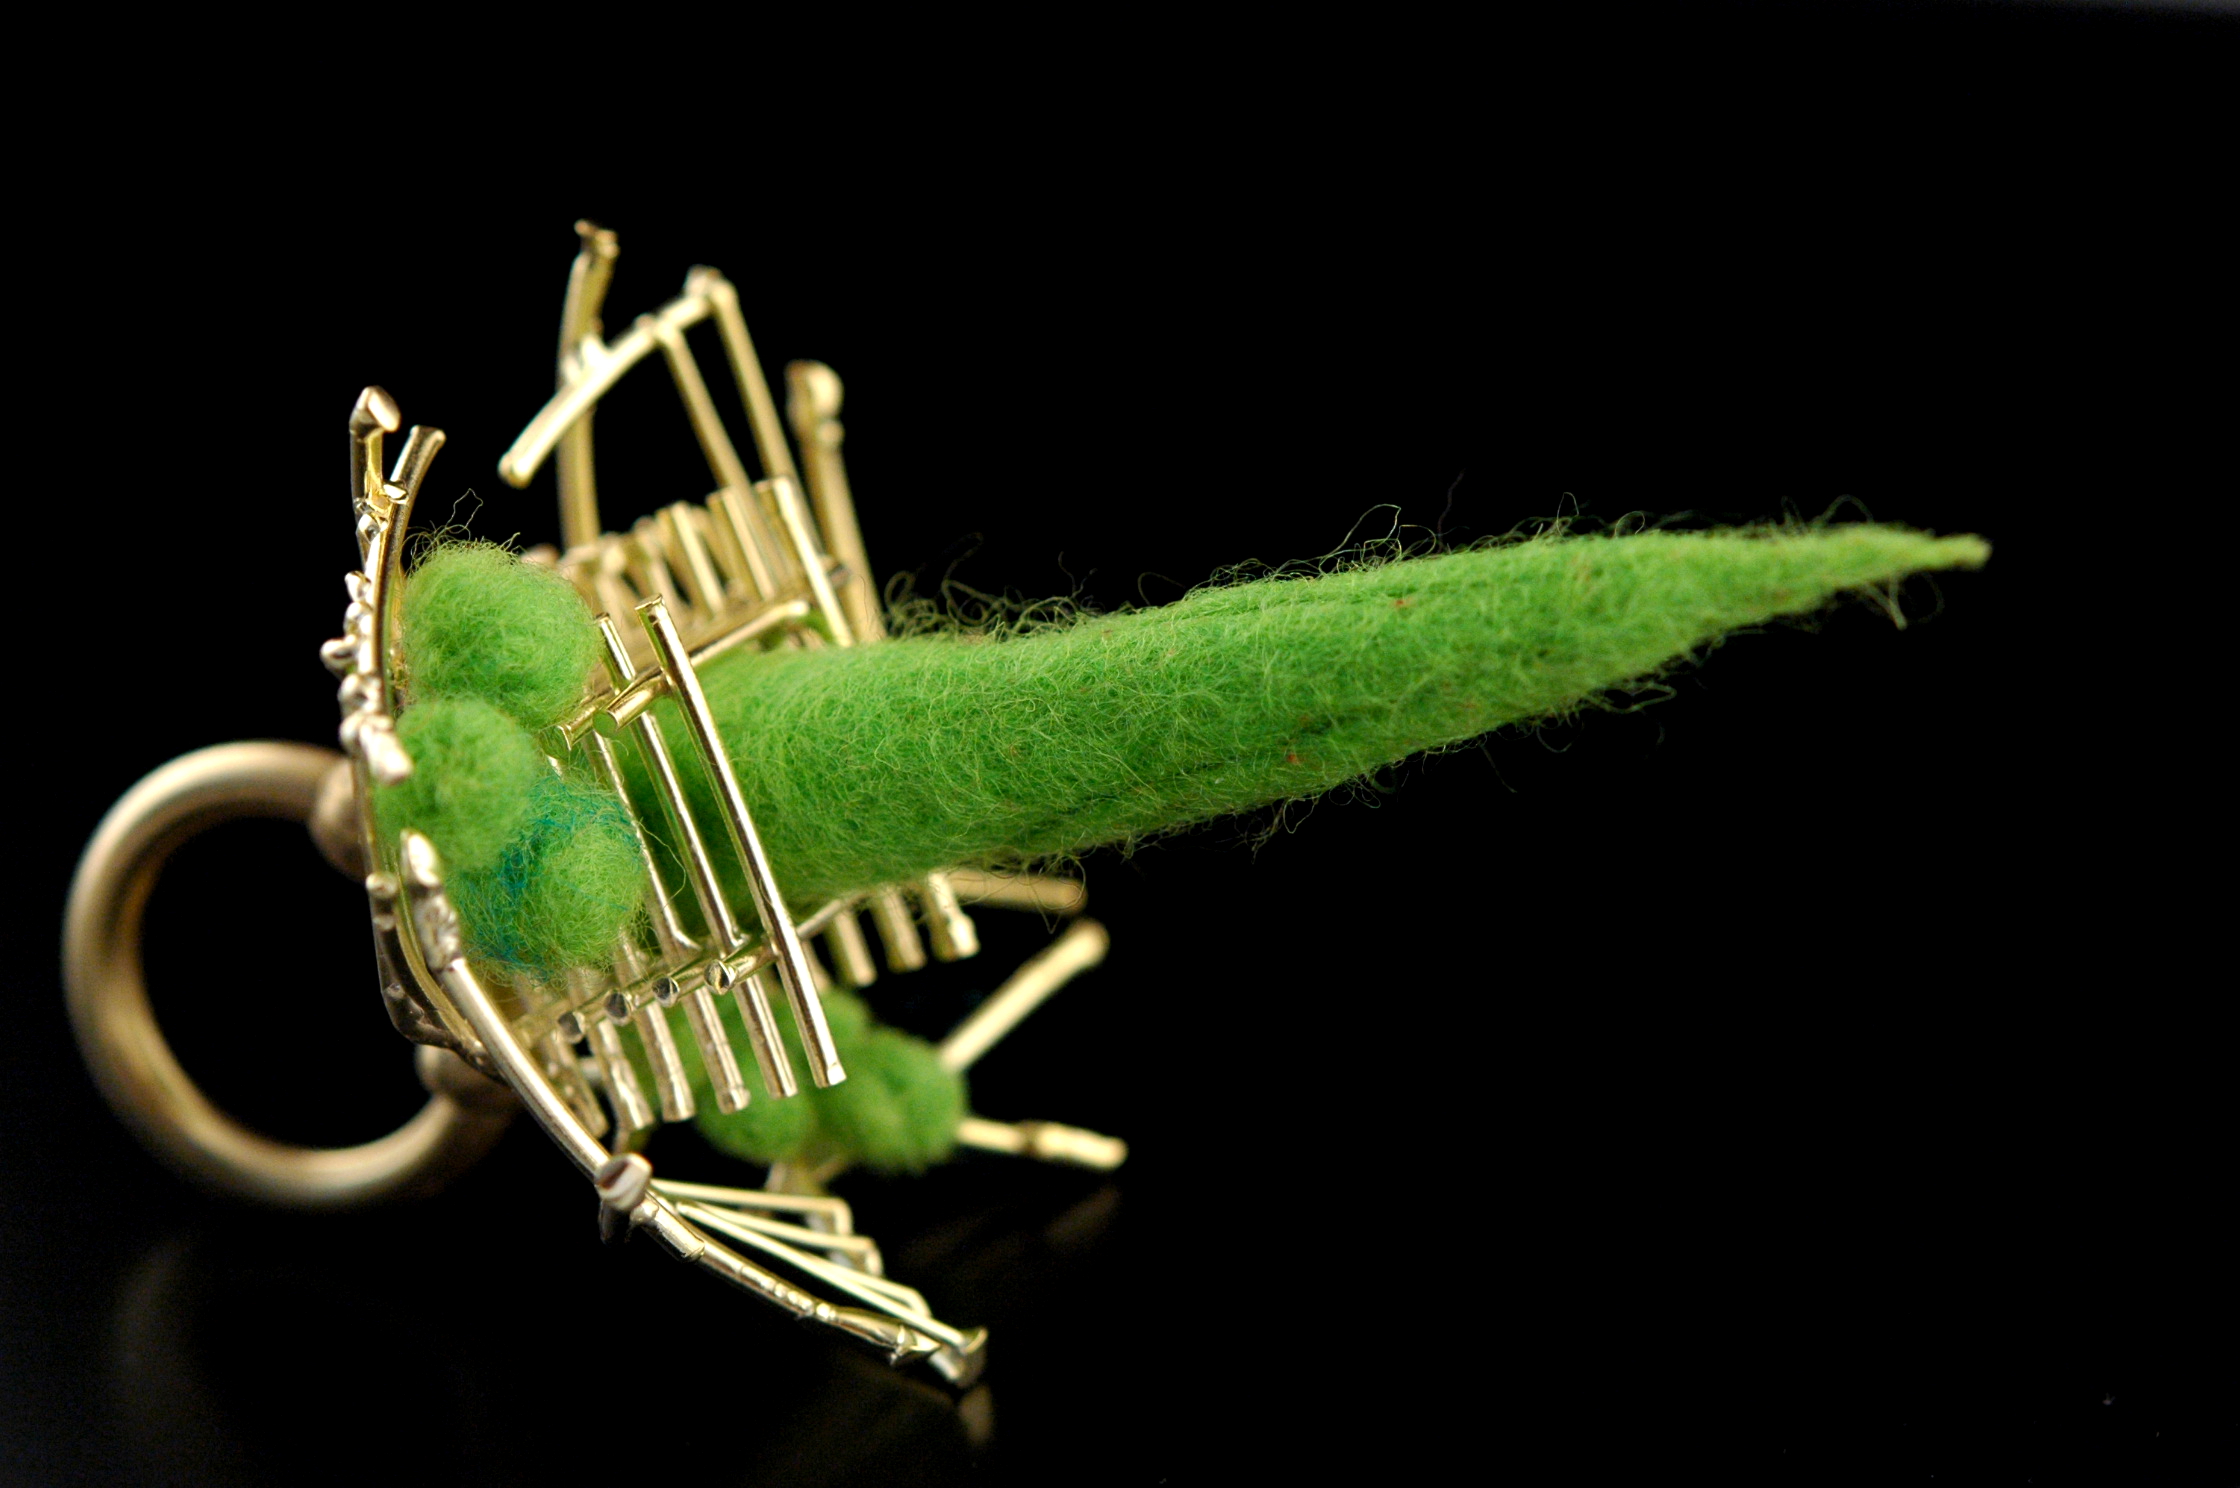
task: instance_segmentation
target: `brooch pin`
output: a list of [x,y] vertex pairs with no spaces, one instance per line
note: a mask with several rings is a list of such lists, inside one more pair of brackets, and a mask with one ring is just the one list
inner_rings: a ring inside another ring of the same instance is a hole
[[[72,1023],[103,1094],[152,1149],[192,1176],[254,1200],[334,1208],[433,1187],[472,1161],[524,1109],[593,1186],[606,1239],[635,1235],[796,1316],[967,1384],[983,1366],[987,1333],[937,1319],[920,1293],[894,1279],[829,1184],[851,1165],[915,1171],[961,1146],[1108,1170],[1127,1156],[1120,1139],[1049,1122],[997,1122],[968,1110],[963,1071],[1108,947],[1077,882],[1035,865],[1261,805],[1314,795],[1400,759],[1583,706],[1736,630],[1924,571],[1980,565],[1984,542],[1872,525],[1534,535],[1458,552],[1378,559],[1209,587],[1162,608],[993,633],[886,635],[841,458],[840,381],[818,363],[789,366],[783,423],[729,280],[696,268],[677,297],[609,342],[598,324],[617,250],[613,234],[582,223],[563,313],[558,388],[499,462],[514,487],[555,464],[563,544],[517,556],[489,544],[434,543],[407,572],[417,504],[444,435],[404,423],[388,394],[368,387],[349,416],[350,490],[362,565],[348,575],[344,631],[321,651],[339,684],[341,752],[281,743],[223,744],[162,766],[118,801],[86,849],[67,910],[65,967]],[[244,1129],[200,1094],[156,1029],[144,985],[138,931],[148,892],[173,847],[216,821],[259,813],[303,820],[328,860],[366,885],[380,993],[430,1095],[421,1113],[388,1138],[337,1151],[288,1147]],[[593,414],[620,378],[659,355],[710,468],[713,493],[604,532],[593,469]],[[937,1045],[880,1026],[857,993],[880,977],[979,954],[970,904],[1035,911],[1060,929]],[[691,1120],[721,1149],[767,1169],[761,1188],[659,1177],[643,1148],[661,1125]],[[722,421],[686,332],[712,326],[746,415],[757,479]]]

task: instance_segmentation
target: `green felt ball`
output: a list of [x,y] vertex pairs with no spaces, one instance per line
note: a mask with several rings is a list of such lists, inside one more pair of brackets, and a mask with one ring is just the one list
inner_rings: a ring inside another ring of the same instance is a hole
[[414,764],[412,775],[401,783],[376,787],[374,802],[377,822],[386,834],[415,828],[431,839],[449,872],[469,872],[492,868],[529,819],[532,793],[551,772],[527,730],[491,704],[474,698],[435,698],[415,703],[397,718],[397,737]]
[[452,892],[473,952],[485,959],[552,978],[570,966],[607,965],[625,931],[642,908],[649,888],[634,833],[618,799],[608,792],[547,773],[533,786],[519,831],[494,864],[483,870],[453,876]]
[[[694,1053],[687,1066],[695,1081],[699,1129],[714,1146],[735,1156],[763,1164],[809,1156],[843,1156],[880,1172],[916,1172],[952,1154],[957,1126],[968,1108],[963,1076],[941,1068],[936,1050],[924,1041],[875,1023],[860,998],[830,989],[820,997],[848,1079],[828,1089],[806,1088],[784,1101],[769,1096],[752,1070],[746,1073],[755,1097],[743,1111],[727,1114],[716,1111],[712,1091]],[[806,1067],[802,1046],[788,1012],[777,1016],[797,1071]],[[735,996],[721,999],[725,1021],[739,1047],[745,1047]]]
[[948,1157],[955,1149],[957,1125],[967,1111],[962,1077],[942,1067],[934,1046],[889,1027],[870,1027],[841,1051],[848,1078],[841,1084],[815,1094],[819,1127],[833,1145],[875,1171],[917,1172]]
[[499,708],[533,731],[567,717],[580,701],[602,645],[591,617],[570,584],[551,571],[525,562],[504,547],[485,543],[453,543],[437,547],[408,577],[403,600],[402,635],[410,694],[416,699],[474,696]]

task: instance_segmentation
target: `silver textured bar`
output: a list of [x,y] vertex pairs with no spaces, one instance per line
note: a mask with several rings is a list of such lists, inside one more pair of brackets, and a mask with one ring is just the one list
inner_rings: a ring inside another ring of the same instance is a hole
[[658,600],[649,600],[637,607],[705,766],[715,784],[723,818],[775,956],[774,966],[796,1021],[809,1062],[812,1082],[826,1088],[847,1078],[806,963],[806,957],[753,824],[698,679],[668,611]]

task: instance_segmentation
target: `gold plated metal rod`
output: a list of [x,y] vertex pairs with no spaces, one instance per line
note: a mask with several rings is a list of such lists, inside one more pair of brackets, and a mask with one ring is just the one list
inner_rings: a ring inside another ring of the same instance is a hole
[[710,307],[704,299],[688,296],[672,302],[652,317],[642,317],[631,330],[587,362],[581,374],[540,409],[499,462],[500,476],[516,488],[526,487],[567,428],[594,406],[632,367],[658,348],[660,343],[648,326],[648,319],[680,331],[709,317]]
[[[722,887],[656,719],[648,715],[638,717],[633,726],[686,867],[718,957],[736,953],[745,938]],[[751,982],[740,990],[740,1005],[752,1055],[768,1091],[782,1098],[797,1093],[798,1084],[764,992]],[[748,1093],[725,1042],[725,1059],[732,1072],[727,1085],[717,1064],[710,1067],[717,1079],[719,1108],[734,1110],[747,1105]],[[609,616],[596,619],[605,647],[611,677],[626,676],[629,661],[620,633]],[[729,990],[734,979],[720,959],[711,964],[705,982],[692,995],[710,999]],[[704,1013],[687,1012],[697,1037],[706,1032],[721,1040],[723,1027],[711,1001]],[[723,1106],[735,1093],[736,1105]]]
[[706,385],[681,330],[664,323],[658,316],[647,316],[640,321],[660,345],[704,455],[719,489],[744,490],[749,484],[747,472],[724,429]]
[[596,1102],[578,1067],[574,1046],[555,1029],[544,1036],[538,1043],[536,1052],[545,1075],[571,1111],[593,1136],[601,1135],[609,1128],[606,1115]]
[[837,374],[820,362],[799,361],[788,364],[788,413],[801,449],[807,487],[829,550],[847,567],[850,577],[841,594],[858,640],[871,641],[884,635],[884,625],[840,450],[844,432],[838,418],[844,389]]
[[856,638],[831,584],[800,490],[792,477],[776,477],[756,485],[757,493],[767,493],[791,544],[793,555],[806,577],[817,612],[835,643],[842,646],[852,645]]
[[900,890],[892,886],[884,886],[873,891],[869,898],[869,907],[879,932],[889,969],[900,974],[923,968],[928,959],[907,902]]
[[826,1195],[803,1195],[685,1182],[656,1178],[651,1186],[671,1200],[700,1202],[735,1209],[766,1210],[799,1214],[822,1226],[821,1233],[849,1234],[854,1232],[852,1209],[844,1199]]
[[695,1113],[695,1099],[672,1030],[669,1025],[665,1006],[656,1001],[633,1011],[630,1024],[639,1029],[650,1059],[663,1121],[674,1122],[690,1119]]
[[708,505],[712,513],[721,518],[734,546],[747,565],[746,578],[759,597],[772,597],[784,586],[779,578],[776,543],[755,503],[751,488],[743,487],[720,489],[709,498]]
[[771,1238],[739,1222],[735,1216],[708,1206],[685,1203],[678,1211],[692,1223],[717,1231],[729,1240],[760,1251],[955,1348],[965,1348],[970,1340],[966,1333],[932,1317],[920,1294],[882,1277],[874,1277]]
[[[584,374],[587,362],[604,352],[598,340],[600,313],[618,252],[616,235],[580,219],[575,226],[581,245],[571,268],[564,304],[559,348],[557,386],[563,390]],[[593,408],[588,407],[564,429],[558,444],[556,469],[563,544],[569,547],[595,542],[600,533],[592,445]]]
[[845,986],[856,988],[868,986],[876,980],[877,970],[860,924],[852,912],[845,912],[836,916],[826,931],[826,944],[833,960],[835,977]]
[[957,896],[944,874],[929,874],[918,885],[925,906],[927,931],[937,958],[951,961],[977,955],[979,948],[976,926],[960,907]]
[[1100,963],[1109,949],[1109,934],[1099,922],[1083,919],[1075,921],[1067,932],[1022,967],[950,1033],[937,1048],[942,1067],[956,1072],[966,1069],[1044,1001],[1074,977]]
[[687,295],[697,294],[712,306],[719,330],[748,418],[765,478],[796,478],[796,471],[773,400],[743,316],[734,286],[713,268],[695,268],[687,279]]
[[[674,964],[686,960],[698,949],[679,920],[657,856],[634,810],[625,810],[641,861],[651,887],[650,916],[665,958]],[[593,734],[592,743],[601,774],[618,799],[627,803],[629,798],[620,766],[609,739]]]
[[434,910],[433,918],[450,920],[450,935],[434,937],[453,953],[437,961],[432,974],[485,1048],[490,1061],[536,1119],[586,1177],[594,1178],[611,1155],[582,1125],[547,1081],[540,1078],[534,1059],[513,1036],[507,1022],[467,964],[456,931],[456,917],[442,893],[436,853],[424,835],[407,830],[400,843],[405,892],[414,902],[412,919],[423,918],[422,910]]
[[657,985],[657,1001],[682,1005],[688,1025],[701,1054],[719,1111],[729,1114],[744,1108],[752,1098],[720,1020],[720,1011],[711,993],[704,984],[685,992],[672,977]]
[[394,400],[379,386],[369,386],[362,390],[350,416],[349,429],[351,440],[351,488],[353,500],[377,511],[386,506],[380,479],[384,434],[394,432],[401,427],[401,414]]
[[1071,916],[1084,909],[1087,897],[1084,885],[1075,880],[1039,874],[1000,874],[968,869],[953,869],[944,876],[962,901]]
[[598,1063],[619,1138],[654,1124],[655,1114],[639,1083],[616,1026],[596,1010],[583,1017],[586,1033]]
[[[571,747],[587,733],[594,730],[609,737],[620,737],[669,691],[666,675],[656,668],[633,677],[626,688],[589,703],[573,718],[559,726],[561,737]],[[696,669],[737,647],[809,613],[809,600],[795,599],[769,607],[700,646],[690,653]],[[622,659],[627,664],[630,659],[625,651]]]
[[676,502],[663,509],[658,518],[663,540],[689,590],[694,604],[703,614],[716,615],[726,607],[729,597],[726,586],[717,572],[709,549],[695,520],[696,512],[692,502]]
[[1003,1123],[969,1115],[960,1121],[957,1131],[958,1144],[975,1149],[1028,1157],[1037,1160],[1100,1170],[1113,1170],[1124,1163],[1129,1152],[1125,1141],[1088,1130],[1047,1122]]
[[825,1088],[847,1078],[813,983],[804,951],[786,908],[690,659],[666,608],[656,599],[643,602],[637,610],[672,688],[695,745],[716,788],[719,809],[775,956],[774,967],[794,1015],[810,1065],[811,1080]]

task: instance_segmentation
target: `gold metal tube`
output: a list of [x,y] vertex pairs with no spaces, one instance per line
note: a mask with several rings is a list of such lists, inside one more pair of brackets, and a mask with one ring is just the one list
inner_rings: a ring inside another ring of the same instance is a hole
[[899,889],[888,885],[873,891],[869,897],[869,907],[882,942],[889,971],[905,973],[922,968],[926,964],[927,956],[908,903]]
[[638,609],[706,769],[715,785],[721,814],[775,956],[775,968],[810,1060],[812,1081],[822,1088],[844,1081],[845,1071],[811,979],[804,952],[753,823],[700,683],[667,609],[657,600],[649,600]]
[[835,976],[843,985],[853,988],[866,987],[876,980],[877,971],[860,924],[853,913],[843,913],[835,917],[825,933],[827,946],[832,956]]
[[705,267],[694,270],[687,282],[687,293],[696,292],[711,305],[733,374],[748,415],[763,473],[767,478],[796,478],[796,471],[775,406],[742,313],[735,288],[719,272]]
[[1066,933],[1028,962],[964,1020],[938,1045],[938,1056],[943,1068],[962,1072],[1072,978],[1102,961],[1109,947],[1109,935],[1098,921],[1076,920]]
[[[593,407],[629,370],[659,347],[658,340],[642,317],[632,330],[605,347],[604,352],[586,361],[579,376],[559,392],[536,414],[499,462],[500,476],[517,489],[526,486],[567,429]],[[686,296],[663,308],[653,320],[680,331],[708,317],[711,307],[700,297]]]
[[798,361],[787,365],[788,413],[802,452],[806,485],[829,549],[847,568],[851,577],[841,593],[858,641],[871,641],[884,635],[884,623],[841,454],[844,430],[838,418],[844,390],[838,375],[820,362]]
[[727,1114],[743,1109],[750,1102],[751,1096],[720,1020],[720,1011],[708,989],[703,985],[681,993],[677,1000],[684,1008],[689,1028],[701,1053],[704,1067],[709,1075],[718,1110]]
[[750,479],[724,428],[681,330],[668,325],[658,316],[642,317],[640,323],[647,328],[660,344],[696,435],[719,489],[746,489]]
[[626,1140],[629,1134],[655,1124],[655,1114],[644,1094],[615,1025],[593,1009],[584,1015],[585,1030],[601,1072],[610,1106],[614,1113],[618,1141]]
[[636,1010],[630,1023],[638,1029],[649,1056],[663,1120],[673,1122],[690,1119],[695,1113],[694,1098],[664,1006],[655,1001]]

